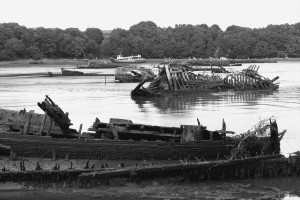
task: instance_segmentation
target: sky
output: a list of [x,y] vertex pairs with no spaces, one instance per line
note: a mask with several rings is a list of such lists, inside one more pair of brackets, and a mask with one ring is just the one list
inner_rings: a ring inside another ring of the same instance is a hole
[[292,24],[300,22],[300,0],[0,0],[0,23],[4,23],[15,22],[28,28],[34,28],[38,27],[67,29],[71,27],[78,28],[83,32],[87,28],[98,28],[102,30],[111,30],[118,28],[128,29],[132,26],[142,21],[151,21],[160,27],[173,27],[177,24],[190,24],[194,25],[201,24],[206,24],[209,26],[215,24],[219,25],[222,30],[226,30],[227,27],[233,25],[252,28],[263,28],[270,24]]

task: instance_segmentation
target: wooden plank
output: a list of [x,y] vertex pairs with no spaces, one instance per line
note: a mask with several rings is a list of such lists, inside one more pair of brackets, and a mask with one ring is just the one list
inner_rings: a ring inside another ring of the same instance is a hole
[[42,135],[42,134],[45,124],[47,118],[47,114],[45,113],[43,117],[41,128],[38,134],[38,135]]
[[173,84],[171,78],[171,76],[169,71],[169,67],[167,64],[165,67],[165,70],[167,77],[169,85],[171,91],[174,90]]
[[185,88],[184,87],[181,82],[179,76],[178,78],[178,74],[174,74],[174,76],[177,82],[179,88],[181,89]]
[[24,125],[24,133],[22,134],[27,135],[28,135],[29,131],[29,126],[30,128],[31,121],[34,111],[32,110],[27,114],[27,118]]

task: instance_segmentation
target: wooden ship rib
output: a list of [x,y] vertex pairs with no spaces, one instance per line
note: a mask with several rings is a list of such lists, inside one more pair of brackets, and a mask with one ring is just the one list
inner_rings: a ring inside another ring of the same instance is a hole
[[254,65],[249,66],[248,68],[239,72],[229,73],[223,79],[221,76],[213,74],[212,75],[202,74],[195,74],[190,66],[185,62],[177,60],[172,60],[159,72],[159,76],[150,83],[148,87],[142,87],[146,81],[146,77],[142,82],[140,82],[134,90],[130,91],[132,96],[159,96],[167,94],[181,93],[186,92],[219,92],[231,90],[236,91],[259,90],[276,90],[279,88],[279,84],[274,82],[280,78],[277,76],[272,79],[267,78],[259,74],[258,71],[259,67]]

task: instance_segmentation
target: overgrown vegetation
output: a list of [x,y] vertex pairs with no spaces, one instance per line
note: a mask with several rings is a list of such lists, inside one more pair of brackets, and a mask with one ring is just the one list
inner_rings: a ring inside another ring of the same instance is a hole
[[287,24],[279,25],[270,25],[265,28],[254,29],[236,26],[230,26],[223,32],[218,25],[213,25],[209,28],[206,24],[196,25],[176,25],[175,27],[161,28],[151,21],[147,21],[131,26],[129,30],[125,30],[119,28],[112,30],[109,36],[104,38],[103,33],[99,28],[89,28],[82,32],[77,28],[68,28],[64,30],[57,28],[54,29],[41,27],[37,28],[27,28],[16,23],[4,23],[0,24],[0,60],[4,60],[54,58],[103,58],[114,57],[122,51],[123,55],[141,54],[145,58],[162,58],[166,57],[177,58],[189,58],[187,57],[206,58],[211,57],[219,46],[218,57],[224,56],[230,58],[256,58],[287,57],[300,57],[300,22],[292,25]]

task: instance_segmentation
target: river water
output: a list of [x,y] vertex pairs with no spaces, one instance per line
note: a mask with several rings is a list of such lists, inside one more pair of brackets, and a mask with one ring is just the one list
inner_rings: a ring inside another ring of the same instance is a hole
[[[197,124],[197,119],[210,130],[221,129],[223,118],[227,125],[227,130],[231,130],[237,133],[242,133],[252,128],[259,120],[273,116],[277,119],[279,130],[288,129],[281,143],[281,150],[284,155],[300,150],[300,62],[295,61],[291,62],[284,62],[260,64],[259,72],[264,76],[271,78],[279,75],[280,87],[278,91],[270,92],[226,92],[220,93],[180,95],[157,98],[131,98],[130,92],[138,83],[121,83],[115,82],[113,77],[54,77],[40,76],[48,71],[59,72],[61,67],[73,67],[71,66],[53,66],[37,65],[32,67],[18,66],[11,67],[4,64],[0,64],[0,107],[6,109],[20,110],[24,108],[28,110],[34,110],[38,113],[44,112],[37,106],[37,102],[42,102],[47,94],[66,112],[68,112],[74,128],[78,129],[79,125],[83,123],[83,130],[87,130],[97,116],[102,122],[108,122],[110,118],[119,118],[130,119],[136,123],[144,123],[153,125],[176,126],[191,124]],[[241,67],[226,68],[233,71],[247,68],[250,64],[245,64]],[[114,73],[114,69],[104,69],[102,73]],[[11,76],[11,75],[23,74],[23,76]],[[3,77],[8,75],[12,77]]]
[[[84,77],[54,77],[31,75],[40,73],[59,72],[61,66],[49,66],[39,65],[31,67],[11,67],[0,65],[0,108],[19,110],[24,108],[40,113],[44,112],[37,106],[37,102],[42,102],[47,94],[66,112],[68,112],[74,128],[78,129],[80,124],[83,123],[83,130],[87,130],[97,116],[102,122],[108,122],[110,118],[119,118],[130,119],[136,123],[144,123],[153,125],[176,126],[191,124],[197,124],[197,119],[210,130],[221,129],[223,118],[227,125],[227,130],[231,130],[237,133],[242,133],[252,128],[259,120],[273,116],[277,119],[279,130],[288,129],[281,143],[282,153],[286,154],[300,150],[300,61],[275,63],[266,63],[260,64],[259,72],[264,76],[271,78],[279,76],[280,87],[278,91],[270,92],[224,92],[220,93],[180,95],[157,98],[132,98],[129,93],[138,83],[121,83],[115,82],[113,77],[88,76]],[[240,70],[249,66],[251,64],[245,64],[241,67],[226,68],[230,70]],[[102,69],[102,73],[114,73],[114,69]],[[6,75],[21,74],[29,76],[2,77]]]

